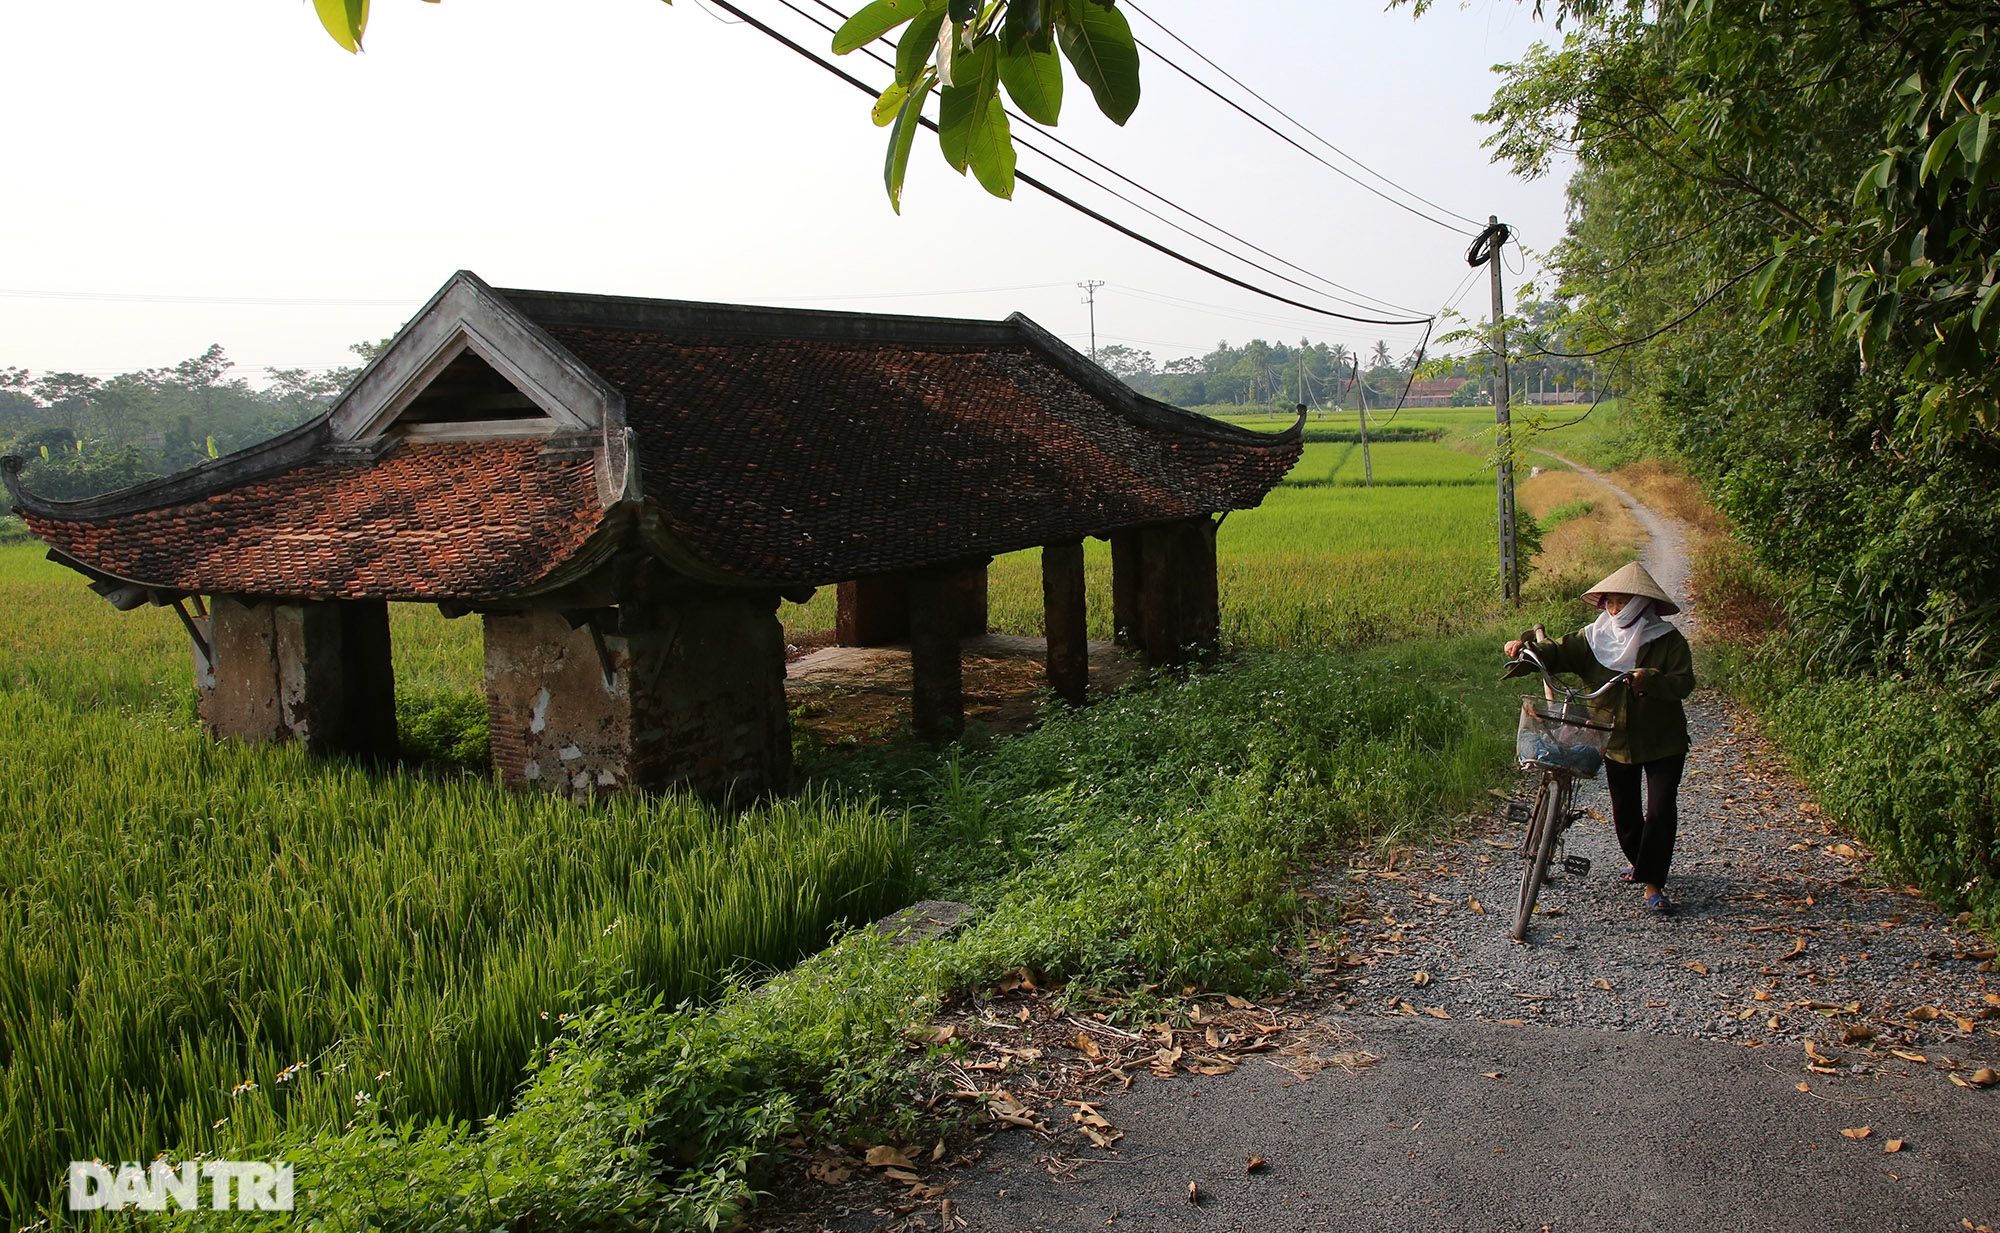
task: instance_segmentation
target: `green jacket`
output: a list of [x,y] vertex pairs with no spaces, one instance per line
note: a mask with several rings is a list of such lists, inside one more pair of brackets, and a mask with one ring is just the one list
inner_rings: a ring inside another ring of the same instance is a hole
[[[1632,686],[1615,690],[1599,701],[1598,706],[1609,703],[1616,727],[1605,753],[1606,758],[1626,764],[1640,764],[1687,753],[1690,743],[1683,702],[1695,689],[1691,646],[1677,628],[1643,645],[1637,660],[1639,678]],[[1559,643],[1536,642],[1531,634],[1522,635],[1554,672],[1577,674],[1592,690],[1617,675],[1598,662],[1581,632],[1565,636]]]

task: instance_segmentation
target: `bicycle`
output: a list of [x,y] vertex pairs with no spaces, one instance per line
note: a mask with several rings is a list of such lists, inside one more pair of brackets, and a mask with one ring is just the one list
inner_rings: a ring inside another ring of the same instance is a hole
[[[1534,906],[1565,831],[1584,814],[1570,805],[1576,778],[1595,779],[1615,725],[1595,714],[1589,704],[1629,680],[1630,673],[1621,673],[1590,693],[1561,683],[1528,645],[1524,645],[1509,667],[1533,667],[1543,678],[1544,698],[1525,696],[1517,734],[1517,758],[1524,769],[1541,769],[1542,777],[1532,806],[1510,801],[1506,810],[1510,821],[1528,823],[1517,857],[1527,861],[1510,937],[1524,943]],[[1579,877],[1588,875],[1592,863],[1585,857],[1564,855],[1564,870]],[[1535,629],[1536,641],[1546,641],[1546,632],[1538,625]]]

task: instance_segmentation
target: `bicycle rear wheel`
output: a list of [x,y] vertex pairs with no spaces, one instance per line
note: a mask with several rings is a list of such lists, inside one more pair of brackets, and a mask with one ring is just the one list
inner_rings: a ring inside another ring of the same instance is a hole
[[1553,774],[1545,779],[1538,793],[1529,841],[1527,866],[1523,872],[1516,914],[1510,936],[1516,941],[1523,941],[1541,888],[1544,882],[1560,832],[1566,794],[1560,781]]

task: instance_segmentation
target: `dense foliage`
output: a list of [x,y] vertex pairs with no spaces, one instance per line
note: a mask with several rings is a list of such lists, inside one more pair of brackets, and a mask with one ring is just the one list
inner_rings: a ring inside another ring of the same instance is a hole
[[[69,371],[34,374],[19,368],[0,369],[0,448],[28,459],[22,482],[35,493],[66,500],[90,496],[185,468],[278,435],[323,411],[356,371],[269,370],[262,389],[231,373],[234,366],[219,345],[171,367],[136,370],[105,379]],[[374,348],[364,343],[354,349],[366,355]]]
[[1750,679],[1821,795],[1944,903],[1972,903],[2000,916],[2000,849],[1992,840],[2000,788],[1991,778],[1993,701],[2000,679],[2000,316],[2000,144],[1989,140],[2000,102],[1995,9],[1951,0],[1896,0],[1869,6],[1838,0],[1719,0],[1657,8],[1565,5],[1576,26],[1558,49],[1541,48],[1512,69],[1490,112],[1500,156],[1537,175],[1563,150],[1577,156],[1568,235],[1555,251],[1571,348],[1598,352],[1658,441],[1687,460],[1730,517],[1752,560],[1726,581],[1735,595],[1777,599],[1792,631],[1766,647]]

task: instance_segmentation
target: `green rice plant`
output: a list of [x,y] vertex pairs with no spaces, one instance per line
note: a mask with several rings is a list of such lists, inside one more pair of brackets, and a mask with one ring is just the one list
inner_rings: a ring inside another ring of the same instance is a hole
[[[528,1063],[593,987],[653,990],[673,999],[706,997],[743,964],[782,966],[818,947],[838,922],[871,919],[908,900],[913,877],[901,821],[875,806],[812,795],[731,815],[682,798],[572,804],[549,795],[505,793],[478,779],[439,780],[312,759],[293,747],[219,745],[171,718],[77,704],[171,672],[178,664],[145,665],[146,614],[133,614],[132,644],[65,692],[13,685],[52,677],[17,648],[0,704],[0,914],[10,925],[0,936],[0,1207],[26,1211],[49,1200],[67,1159],[148,1159],[161,1150],[222,1151],[239,1137],[344,1125],[365,1104],[411,1119],[488,1117],[504,1107]],[[65,604],[91,626],[89,594]]]

